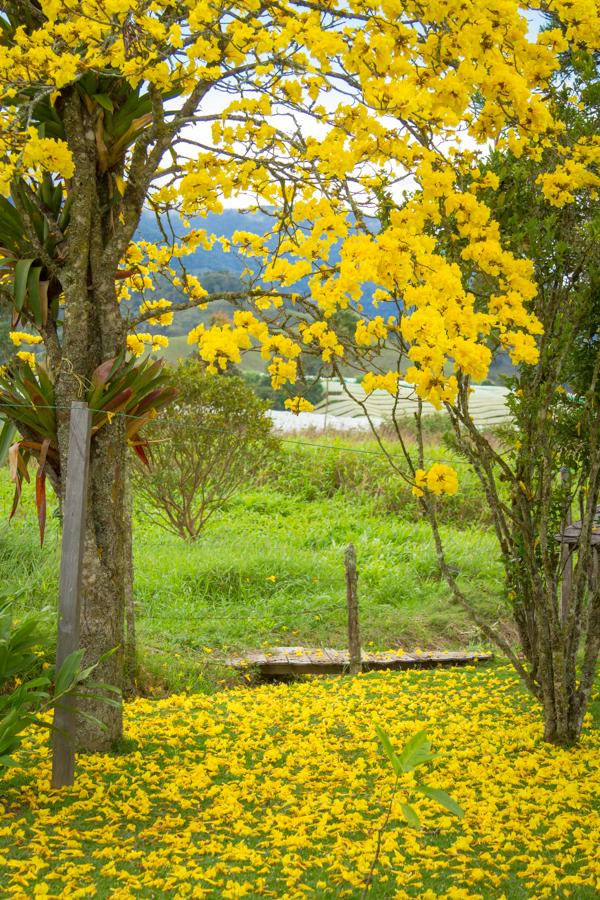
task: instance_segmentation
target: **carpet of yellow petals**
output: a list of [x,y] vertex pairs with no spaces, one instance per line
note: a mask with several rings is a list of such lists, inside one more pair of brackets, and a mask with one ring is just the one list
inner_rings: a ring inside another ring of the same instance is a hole
[[376,898],[465,898],[596,897],[600,888],[600,813],[596,804],[600,771],[600,732],[589,726],[579,749],[570,752],[542,744],[536,710],[505,669],[493,669],[367,674],[354,679],[315,679],[297,684],[235,689],[212,696],[173,696],[158,701],[139,699],[126,706],[126,730],[131,746],[127,753],[81,757],[76,787],[60,794],[49,791],[49,756],[45,746],[29,745],[35,766],[25,775],[8,775],[0,797],[0,895],[16,899],[33,897],[182,898],[195,897],[358,898],[375,851],[376,839],[392,786],[392,777],[372,727],[378,721],[397,745],[424,726],[440,756],[426,781],[447,790],[465,808],[465,819],[457,820],[424,800],[419,804],[424,830],[409,830],[399,814],[392,813],[370,897]]

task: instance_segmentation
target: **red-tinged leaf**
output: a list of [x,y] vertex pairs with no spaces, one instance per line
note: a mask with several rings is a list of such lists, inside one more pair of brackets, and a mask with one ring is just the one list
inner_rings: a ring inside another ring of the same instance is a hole
[[[28,467],[29,457],[29,453],[19,452],[17,458],[17,462],[19,473],[19,477],[23,479],[28,483],[30,482]],[[20,450],[23,446],[23,442],[20,442]]]
[[46,438],[41,445],[39,457],[39,466],[36,478],[36,502],[41,545],[43,545],[45,532],[47,501],[46,503],[46,476],[45,469],[46,461],[50,444],[50,440]]
[[156,388],[149,393],[133,410],[136,415],[140,415],[153,406],[155,401],[162,395],[162,388]]
[[46,487],[45,489],[46,478],[45,469],[39,468],[36,478],[36,502],[41,546],[44,542],[47,504],[46,499]]
[[150,463],[148,457],[146,453],[143,445],[139,443],[135,443],[131,445],[134,451],[139,458],[146,467],[150,468]]
[[144,416],[131,418],[127,421],[126,432],[126,437],[129,443],[132,445],[134,444],[133,438],[135,438],[143,427],[155,418],[154,410],[150,410]]
[[91,380],[93,386],[97,387],[106,383],[116,360],[113,358],[107,360],[98,366],[92,375]]
[[45,439],[42,443],[40,448],[39,461],[39,469],[44,470],[49,449],[50,445],[50,439]]
[[35,451],[39,453],[43,447],[42,442],[38,441],[23,440],[19,442],[20,447]]
[[102,407],[102,411],[107,411],[114,412],[126,406],[127,402],[131,397],[133,393],[132,388],[126,388],[109,401]]
[[170,404],[177,397],[178,391],[175,387],[171,387],[162,390],[162,394],[157,403],[155,408],[158,409]]
[[17,476],[15,492],[11,509],[9,516],[9,521],[12,519],[18,507],[21,495],[22,489],[22,479],[18,476]]
[[49,305],[49,299],[48,295],[49,285],[49,281],[45,280],[39,282],[39,293],[41,309],[42,327],[47,325]]

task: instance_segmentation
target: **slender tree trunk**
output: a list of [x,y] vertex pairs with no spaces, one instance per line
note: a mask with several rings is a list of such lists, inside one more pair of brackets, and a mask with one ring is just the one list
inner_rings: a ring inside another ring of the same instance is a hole
[[133,577],[132,514],[132,507],[133,501],[129,469],[127,467],[125,485],[125,507],[124,511],[125,521],[124,547],[125,609],[124,671],[125,686],[129,691],[134,689],[137,672],[137,648],[135,622],[135,605]]

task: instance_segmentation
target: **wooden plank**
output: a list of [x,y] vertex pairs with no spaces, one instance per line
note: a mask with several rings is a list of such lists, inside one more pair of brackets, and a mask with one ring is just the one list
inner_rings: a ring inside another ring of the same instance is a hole
[[[68,455],[63,521],[60,579],[59,615],[56,666],[57,673],[67,657],[79,648],[80,635],[81,585],[86,519],[87,493],[91,432],[91,412],[85,402],[75,401],[71,406]],[[52,760],[52,787],[57,788],[74,784],[76,724],[76,710],[73,696],[66,696],[58,703],[54,712],[53,751]]]
[[[342,674],[349,671],[350,658],[348,651],[334,650],[330,648],[311,649],[289,647],[291,648],[276,648],[271,652],[262,652],[252,651],[224,660],[229,666],[241,669],[253,666],[263,677],[271,677],[310,674]],[[443,666],[467,665],[492,659],[494,654],[488,653],[460,652],[432,652],[409,653],[402,651],[362,653],[362,670],[394,670]]]

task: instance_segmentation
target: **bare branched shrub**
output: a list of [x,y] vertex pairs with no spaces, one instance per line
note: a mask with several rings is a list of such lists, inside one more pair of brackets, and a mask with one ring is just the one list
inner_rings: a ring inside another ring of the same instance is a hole
[[144,511],[155,523],[187,540],[196,540],[209,519],[240,487],[256,478],[278,451],[280,442],[271,434],[272,423],[266,413],[267,407],[240,378],[205,374],[200,363],[186,362],[173,371],[173,382],[179,393],[175,402],[166,414],[156,419],[146,432],[150,441],[152,459],[150,469],[136,465],[133,475],[136,497],[143,502]]

